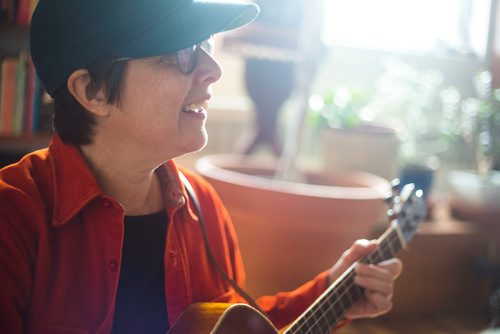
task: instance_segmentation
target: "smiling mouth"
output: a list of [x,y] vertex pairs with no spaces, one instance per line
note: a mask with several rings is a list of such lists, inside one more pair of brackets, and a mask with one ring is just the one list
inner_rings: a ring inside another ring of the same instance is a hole
[[197,113],[202,112],[202,111],[207,109],[208,107],[208,101],[206,101],[202,103],[191,104],[184,106],[182,110],[184,112],[193,112]]

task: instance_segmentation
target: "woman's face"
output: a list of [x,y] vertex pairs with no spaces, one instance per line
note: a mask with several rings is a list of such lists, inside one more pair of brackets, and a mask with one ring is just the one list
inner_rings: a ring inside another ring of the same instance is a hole
[[107,119],[107,131],[112,131],[114,140],[118,140],[130,150],[132,154],[138,154],[147,158],[166,160],[191,152],[199,150],[206,145],[207,139],[205,124],[207,115],[206,106],[211,96],[211,85],[221,78],[221,69],[217,62],[200,48],[198,62],[193,72],[187,75],[180,72],[175,62],[175,56],[169,55],[129,60],[125,73],[121,96],[121,104],[111,107],[110,115]]

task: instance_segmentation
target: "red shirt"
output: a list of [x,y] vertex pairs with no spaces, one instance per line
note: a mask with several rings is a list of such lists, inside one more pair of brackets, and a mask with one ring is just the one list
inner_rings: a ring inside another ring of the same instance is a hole
[[[31,153],[16,164],[0,169],[0,333],[111,333],[122,251],[124,211],[122,206],[112,198],[103,194],[77,147],[65,144],[56,135],[48,148]],[[169,218],[164,258],[166,299],[169,319],[172,324],[186,307],[193,303],[207,301],[230,302],[244,302],[209,263],[194,208],[178,177],[178,168],[172,160],[157,169],[163,189],[165,207]],[[205,217],[208,236],[215,258],[231,277],[244,286],[244,269],[234,230],[229,215],[212,187],[197,175],[180,168],[195,189]],[[278,328],[290,323],[312,303],[324,290],[327,281],[325,272],[295,291],[257,299],[257,301]]]

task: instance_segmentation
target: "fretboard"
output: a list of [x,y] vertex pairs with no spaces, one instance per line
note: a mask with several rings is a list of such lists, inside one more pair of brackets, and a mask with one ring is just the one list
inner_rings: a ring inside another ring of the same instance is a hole
[[[363,293],[363,289],[354,284],[354,271],[355,265],[353,265],[314,302],[284,333],[286,334],[325,333],[329,333],[336,324],[343,319],[346,313],[353,305]],[[391,226],[379,239],[379,245],[377,250],[360,260],[360,262],[371,264],[375,264],[393,257],[403,246],[397,227]]]

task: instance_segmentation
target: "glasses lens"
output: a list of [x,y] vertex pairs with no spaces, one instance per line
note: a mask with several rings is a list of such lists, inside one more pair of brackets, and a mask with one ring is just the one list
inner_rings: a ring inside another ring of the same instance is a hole
[[213,56],[214,52],[214,40],[213,35],[206,40],[198,44],[185,49],[183,49],[177,52],[177,61],[180,71],[185,74],[188,74],[192,72],[197,63],[198,59],[199,48],[201,48],[210,55]]
[[177,52],[177,60],[179,68],[181,72],[187,74],[191,73],[194,68],[196,64],[197,59],[196,55],[197,51],[196,49],[196,45],[193,46],[185,49],[183,49]]
[[212,34],[208,39],[204,41],[199,44],[202,49],[210,55],[213,56],[214,54],[214,38]]

